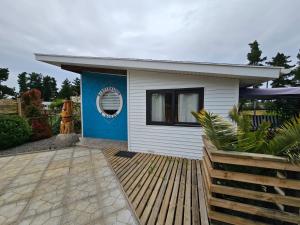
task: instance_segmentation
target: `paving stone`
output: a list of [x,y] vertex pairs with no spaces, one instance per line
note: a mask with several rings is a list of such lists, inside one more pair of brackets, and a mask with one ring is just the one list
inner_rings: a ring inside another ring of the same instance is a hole
[[127,204],[122,192],[121,191],[119,188],[116,188],[108,190],[98,193],[99,202],[100,206],[99,205],[101,216],[103,217],[109,214],[114,213],[122,209],[126,208]]
[[[100,149],[91,149],[83,147],[73,147],[55,151],[35,153],[0,158],[0,224],[7,225],[11,224],[32,225],[62,225],[66,224],[71,225],[79,225],[96,224],[100,225],[121,224],[135,224],[132,214],[117,180],[105,157]],[[115,143],[109,143],[109,145],[116,147]]]
[[35,195],[40,195],[45,194],[50,192],[54,192],[60,190],[65,189],[67,185],[67,177],[65,176],[60,176],[49,179],[43,179],[37,188],[35,192]]
[[62,218],[63,208],[57,208],[59,209],[55,209],[47,211],[41,214],[32,216],[27,218],[20,221],[19,225],[59,225]]
[[78,225],[91,224],[94,220],[100,216],[100,211],[98,206],[97,199],[95,196],[91,196],[91,197],[66,205],[66,213],[63,218],[62,224],[65,225]]
[[8,189],[1,195],[0,196],[0,206],[2,206],[2,205],[17,201],[19,200],[28,199],[30,198],[36,186],[35,182],[34,184],[25,185],[20,187],[12,188]]
[[51,179],[57,177],[64,176],[68,174],[70,169],[69,167],[63,167],[61,168],[49,170],[46,171],[43,177],[43,179]]
[[19,215],[25,207],[27,202],[27,201],[22,200],[24,201],[20,201],[4,205],[3,204],[0,208],[0,224],[9,224],[17,220],[17,219]]
[[106,225],[133,225],[137,224],[133,218],[132,214],[131,214],[130,210],[126,209],[124,209],[117,212],[118,213],[111,214],[103,218],[103,222],[102,223]]
[[73,202],[77,200],[84,199],[89,197],[94,196],[97,194],[96,184],[95,180],[91,180],[91,181],[83,183],[77,185],[71,186],[66,194],[66,202],[69,203]]
[[64,195],[64,191],[65,190],[61,189],[56,191],[46,193],[41,195],[37,195],[33,197],[29,203],[29,205],[25,212],[24,217],[32,216],[38,214],[53,210],[54,209],[61,207],[62,207],[62,202]]
[[37,183],[40,179],[42,174],[42,171],[41,171],[37,173],[27,174],[21,175],[19,176],[15,179],[13,181],[9,186],[9,188],[12,188],[24,185],[33,183]]
[[107,166],[108,167],[104,167],[97,169],[96,170],[96,177],[100,179],[106,176],[114,176],[114,174],[111,169],[111,168]]

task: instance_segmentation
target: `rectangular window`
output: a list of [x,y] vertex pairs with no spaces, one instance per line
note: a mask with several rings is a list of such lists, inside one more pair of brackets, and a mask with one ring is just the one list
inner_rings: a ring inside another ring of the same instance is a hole
[[187,88],[183,89],[175,89],[153,90],[146,90],[146,111],[147,125],[166,125],[199,126],[199,124],[192,114],[191,112],[197,112],[203,109],[204,101],[204,88]]

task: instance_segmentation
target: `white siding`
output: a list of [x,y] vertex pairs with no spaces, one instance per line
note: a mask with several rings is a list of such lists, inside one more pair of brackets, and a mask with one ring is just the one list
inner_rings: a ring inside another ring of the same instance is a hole
[[130,151],[143,152],[147,152],[151,153],[189,158],[202,158],[202,129],[198,127],[161,126],[157,125],[146,125],[146,90],[157,89],[185,88],[200,87],[204,87],[204,106],[206,110],[228,117],[228,112],[234,105],[238,103],[239,83],[238,79],[208,77],[204,76],[164,73],[144,71],[130,70],[128,74],[128,146]]

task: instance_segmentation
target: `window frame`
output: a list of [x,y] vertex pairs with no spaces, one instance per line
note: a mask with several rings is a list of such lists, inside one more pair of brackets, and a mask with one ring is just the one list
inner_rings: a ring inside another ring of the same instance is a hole
[[[199,97],[198,110],[200,110],[204,108],[204,87],[197,87],[195,88],[189,88],[167,89],[160,89],[146,90],[146,125],[156,125],[171,126],[175,126],[196,127],[200,127],[201,125],[197,122],[193,123],[189,122],[175,122],[176,117],[178,117],[178,109],[176,109],[176,98],[179,94],[186,93],[198,93]],[[154,94],[155,93],[160,94],[171,93],[172,95],[171,109],[172,109],[171,121],[173,121],[171,123],[167,122],[151,121],[152,115],[152,94]]]

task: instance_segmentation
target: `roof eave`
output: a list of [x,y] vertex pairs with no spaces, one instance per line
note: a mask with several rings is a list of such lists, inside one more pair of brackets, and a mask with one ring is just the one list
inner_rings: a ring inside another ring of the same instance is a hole
[[160,71],[183,73],[192,73],[216,76],[222,76],[243,79],[247,79],[252,78],[265,81],[278,78],[281,72],[282,68],[278,67],[267,67],[243,65],[227,64],[205,63],[178,61],[156,60],[144,60],[120,58],[92,57],[67,56],[59,55],[35,54],[36,60],[61,67],[63,65],[69,65],[89,67],[95,68],[100,67],[115,69],[126,69]]

